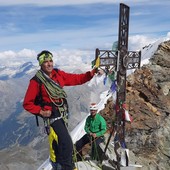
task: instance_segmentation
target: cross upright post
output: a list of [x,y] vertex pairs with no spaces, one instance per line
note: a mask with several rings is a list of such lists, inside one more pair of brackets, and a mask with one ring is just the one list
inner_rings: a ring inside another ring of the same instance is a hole
[[[117,78],[116,76],[117,81],[116,102],[116,118],[114,126],[114,131],[118,131],[116,132],[120,145],[123,144],[126,149],[125,138],[125,122],[122,117],[124,112],[123,104],[125,104],[126,98],[126,76],[127,70],[132,69],[140,68],[141,55],[141,51],[128,51],[128,46],[129,24],[129,14],[130,8],[126,5],[121,3],[120,5],[119,22],[119,30],[118,41],[117,46],[118,46],[117,50],[113,51],[114,50],[102,50],[96,49],[96,61],[98,57],[100,60],[99,68],[103,69],[106,73],[113,71],[117,73]],[[120,156],[116,150],[115,148],[115,152],[117,157],[117,168],[120,169]],[[110,137],[106,145],[105,152],[106,152],[109,143]],[[128,166],[128,159],[126,162],[126,166]]]

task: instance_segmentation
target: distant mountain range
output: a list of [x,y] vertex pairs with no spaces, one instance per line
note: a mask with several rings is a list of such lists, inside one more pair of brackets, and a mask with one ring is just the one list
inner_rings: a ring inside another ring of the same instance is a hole
[[11,67],[2,67],[0,70],[0,80],[4,80],[2,81],[8,80],[14,78],[20,78],[26,75],[27,74],[28,74],[32,71],[34,71],[36,67],[31,63],[33,62],[28,62],[26,63],[25,63],[18,68],[18,66],[14,67],[15,66]]

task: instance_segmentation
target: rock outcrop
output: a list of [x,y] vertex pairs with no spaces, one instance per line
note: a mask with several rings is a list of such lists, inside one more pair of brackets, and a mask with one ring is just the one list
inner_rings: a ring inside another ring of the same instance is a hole
[[[125,137],[126,143],[131,152],[130,153],[132,161],[142,165],[144,170],[156,170],[160,169],[162,170],[166,170],[170,169],[170,41],[168,41],[160,44],[157,51],[150,60],[150,64],[142,66],[142,68],[134,72],[134,74],[129,75],[127,79],[127,86],[126,103],[128,107],[129,112],[133,119],[131,124],[126,123],[126,135]],[[101,111],[104,113],[109,125],[111,125],[111,119],[107,118],[114,113],[112,101],[108,101],[108,103],[104,111]]]

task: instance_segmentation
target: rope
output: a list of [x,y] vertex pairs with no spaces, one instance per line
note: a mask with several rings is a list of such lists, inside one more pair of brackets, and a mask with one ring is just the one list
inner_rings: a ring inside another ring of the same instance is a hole
[[[90,163],[91,162],[86,162],[82,155],[80,153],[86,145],[90,144],[88,143],[85,145],[84,145],[82,149],[78,152],[75,147],[75,144],[73,148],[74,154],[73,158],[74,156],[74,162],[77,162],[77,158],[76,155],[78,154],[81,158],[83,163],[85,164],[89,164],[90,166],[95,168],[96,169],[101,170],[101,168],[102,170],[101,165],[95,166]],[[97,150],[97,146],[95,140],[98,138],[100,137],[98,137],[92,140],[92,136],[90,141],[91,147],[94,142],[94,144],[95,150],[94,150],[97,155],[96,156],[96,157],[91,158],[94,159],[98,158],[99,160],[99,155]]]
[[[97,160],[99,160],[99,156],[96,144],[96,142],[94,142],[98,139],[96,137],[93,141],[92,139],[94,138],[90,137],[90,139],[91,143],[90,141],[92,147],[93,146],[92,148],[91,146],[91,155],[92,159]],[[98,136],[98,138],[99,138],[99,137]],[[95,150],[92,150],[93,149]]]
[[66,98],[67,96],[65,92],[62,87],[55,82],[47,75],[41,70],[40,70],[38,71],[37,71],[36,75],[41,81],[45,86],[45,89],[46,87],[48,94],[49,92],[49,96],[55,100],[56,99]]

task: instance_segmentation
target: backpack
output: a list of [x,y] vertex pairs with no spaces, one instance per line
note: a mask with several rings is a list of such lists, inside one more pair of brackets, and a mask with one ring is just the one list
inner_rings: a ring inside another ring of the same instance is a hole
[[[38,78],[36,75],[30,80],[36,80],[34,81],[38,82],[39,86],[39,93],[36,97],[34,103],[36,105],[38,105],[42,107],[43,106],[43,102],[41,90],[42,83]],[[35,114],[36,122],[37,126],[39,126],[38,116],[42,117],[40,115],[40,114],[36,115]]]

